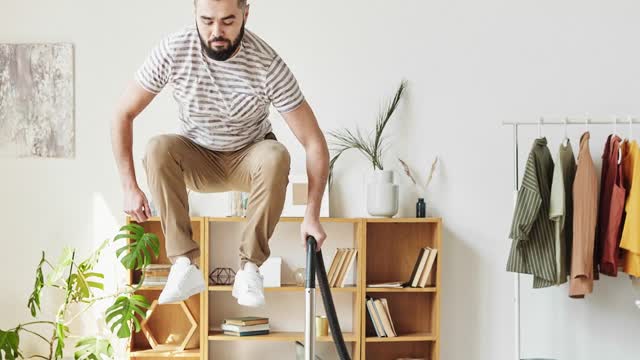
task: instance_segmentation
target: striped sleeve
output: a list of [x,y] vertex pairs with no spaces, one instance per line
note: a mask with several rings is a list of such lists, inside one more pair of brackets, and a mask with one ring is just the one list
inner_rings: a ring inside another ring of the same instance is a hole
[[537,179],[537,175],[535,163],[535,156],[532,151],[529,157],[527,163],[524,176],[520,190],[519,190],[510,233],[510,238],[516,241],[527,240],[533,225],[537,217],[541,207],[542,201]]
[[166,38],[153,49],[145,61],[136,73],[135,77],[138,83],[146,90],[155,94],[158,94],[170,80],[171,70],[173,63],[173,59],[170,46],[170,39]]
[[294,110],[304,102],[304,97],[294,76],[284,61],[277,55],[269,68],[266,77],[266,89],[268,97],[277,110],[281,113],[285,113]]

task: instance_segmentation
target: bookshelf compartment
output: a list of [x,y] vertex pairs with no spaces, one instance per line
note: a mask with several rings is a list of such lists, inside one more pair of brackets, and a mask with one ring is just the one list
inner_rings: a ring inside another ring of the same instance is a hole
[[[152,264],[163,264],[170,265],[171,263],[167,256],[164,235],[160,221],[148,221],[140,224],[145,230],[145,232],[153,233],[158,236],[159,242],[159,256],[153,260]],[[192,220],[191,225],[193,230],[192,235],[193,240],[200,244],[200,237],[203,231],[203,223],[199,220]],[[131,271],[131,284],[138,284],[141,278],[141,271]],[[198,263],[200,258],[196,258],[194,262]],[[162,285],[156,288],[162,289]],[[203,250],[201,247],[201,253]]]
[[[178,356],[177,353],[181,356],[196,353],[200,346],[200,340],[198,334],[200,330],[200,325],[195,329],[195,334],[187,343],[184,352],[153,350],[148,340],[143,331],[138,333],[132,334],[130,346],[133,352],[143,353],[145,358],[155,354],[166,354],[162,356]],[[168,306],[162,308],[162,316],[153,317],[151,322],[147,324],[151,332],[161,334],[171,334],[172,331],[183,331],[179,327],[185,316],[183,310],[178,306]],[[201,295],[195,295],[186,300],[185,303],[189,311],[197,323],[199,324],[200,314],[200,299]],[[150,303],[158,299],[161,292],[160,290],[140,290],[135,293],[145,296]]]
[[[388,222],[368,222],[366,230],[366,284],[399,281],[409,281],[421,248],[428,247],[439,250],[437,234],[439,223],[427,222],[400,222],[396,223]],[[432,270],[433,282],[428,286],[432,287],[436,286],[437,273],[440,253],[438,252]]]
[[[216,293],[210,297],[209,312],[209,340],[226,340],[230,341],[241,340],[268,340],[274,334],[282,334],[286,335],[293,334],[301,335],[305,327],[305,301],[303,293],[267,292],[265,296],[266,304],[258,309],[249,308],[238,305],[236,299],[228,293]],[[270,334],[251,337],[238,337],[222,334],[221,325],[225,318],[243,317],[246,316],[257,316],[269,318]],[[349,293],[334,293],[333,296],[340,325],[344,334],[350,333],[356,338],[360,335],[356,328],[359,323],[358,312],[357,294]],[[326,315],[321,296],[316,290],[316,315]],[[282,338],[275,335],[274,339]],[[212,334],[219,335],[212,338]]]
[[[209,273],[217,268],[231,268],[235,273],[238,269],[240,261],[239,256],[239,250],[243,233],[246,227],[246,222],[240,221],[234,221],[230,218],[220,222],[214,221],[209,222],[208,256],[209,254],[208,269]],[[298,268],[306,268],[306,254],[300,240],[299,231],[300,224],[292,221],[284,221],[277,225],[269,242],[271,252],[269,256],[282,258],[281,277],[281,283],[283,287],[291,288],[295,281],[294,271]],[[322,223],[327,235],[327,239],[322,247],[323,259],[327,273],[337,248],[359,248],[358,231],[360,223],[351,221],[337,222],[338,221]],[[345,279],[345,288],[355,288],[357,281],[356,269],[360,260],[359,252]],[[209,282],[212,291],[224,291],[230,287],[215,286]]]
[[366,360],[391,360],[399,358],[423,358],[426,360],[435,360],[434,351],[434,343],[430,342],[407,342],[385,343],[366,343]]
[[160,305],[155,299],[148,310],[146,319],[141,322],[142,331],[146,336],[152,348],[158,351],[183,351],[195,333],[198,325],[185,302]]
[[[422,340],[428,340],[428,337],[433,333],[434,325],[434,293],[377,293],[371,294],[375,298],[386,298],[395,329],[399,337],[407,336],[413,334],[419,334],[425,338]],[[376,339],[381,339],[378,341],[402,341],[402,339],[390,338],[378,338],[365,303],[366,324],[365,333],[368,341],[376,341]]]

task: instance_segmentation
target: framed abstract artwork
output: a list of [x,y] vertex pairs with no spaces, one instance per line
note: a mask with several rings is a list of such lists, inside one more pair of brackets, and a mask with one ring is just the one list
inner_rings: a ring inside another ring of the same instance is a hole
[[18,158],[31,157],[54,158],[75,158],[74,91],[73,44],[0,44],[0,156]]

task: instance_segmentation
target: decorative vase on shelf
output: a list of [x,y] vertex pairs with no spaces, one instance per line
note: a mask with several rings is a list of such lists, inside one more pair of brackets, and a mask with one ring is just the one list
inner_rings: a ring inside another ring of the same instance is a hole
[[425,218],[426,216],[426,202],[425,204],[424,198],[419,198],[416,204],[416,218]]
[[367,186],[367,210],[370,215],[381,217],[392,217],[397,214],[398,210],[399,186],[393,182],[393,171],[387,170],[375,170]]
[[306,269],[304,268],[299,268],[295,270],[294,274],[295,282],[296,286],[300,287],[304,287],[305,286],[306,276]]

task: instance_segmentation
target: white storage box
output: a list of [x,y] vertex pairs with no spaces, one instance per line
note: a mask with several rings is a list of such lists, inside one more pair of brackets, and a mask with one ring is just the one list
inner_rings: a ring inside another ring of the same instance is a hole
[[272,256],[263,263],[259,270],[264,279],[263,280],[264,287],[281,287],[281,277],[282,257],[274,257]]

